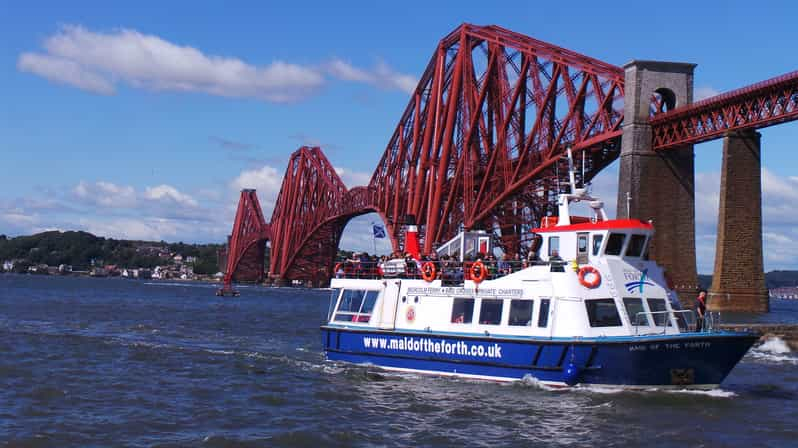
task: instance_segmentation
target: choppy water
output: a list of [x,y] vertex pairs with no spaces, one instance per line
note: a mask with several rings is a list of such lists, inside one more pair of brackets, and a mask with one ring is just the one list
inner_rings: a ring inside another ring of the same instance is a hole
[[[777,339],[749,353],[719,390],[704,392],[548,390],[533,383],[499,384],[423,376],[386,374],[375,369],[333,364],[323,361],[318,327],[327,312],[327,291],[244,288],[241,298],[215,298],[211,284],[149,283],[116,279],[88,279],[0,275],[0,446],[282,446],[293,447],[342,446],[708,446],[796,446],[798,438],[798,356]],[[798,302],[777,302],[773,307],[798,316]]]

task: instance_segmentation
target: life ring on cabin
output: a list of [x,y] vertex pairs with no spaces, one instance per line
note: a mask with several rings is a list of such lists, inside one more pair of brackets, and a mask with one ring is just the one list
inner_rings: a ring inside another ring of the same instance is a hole
[[436,269],[434,263],[427,261],[422,265],[421,270],[422,279],[429,283],[436,279]]
[[335,264],[333,273],[336,274],[340,271],[338,270],[342,270],[342,263],[338,262],[340,263]]
[[487,275],[487,271],[484,265],[481,261],[476,261],[470,268],[471,280],[478,284],[485,280]]
[[[595,288],[599,286],[601,282],[601,276],[599,271],[595,268],[591,266],[584,266],[578,270],[578,277],[580,284],[587,288],[591,289]],[[586,278],[588,274],[593,274],[592,280],[589,280]]]

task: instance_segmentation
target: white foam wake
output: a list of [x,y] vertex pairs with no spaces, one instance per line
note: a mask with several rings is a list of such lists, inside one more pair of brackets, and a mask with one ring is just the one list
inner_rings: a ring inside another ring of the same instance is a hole
[[575,390],[599,394],[637,393],[661,393],[676,394],[701,395],[716,398],[731,398],[737,396],[734,392],[721,389],[678,389],[663,387],[647,387],[643,388],[605,385],[578,385]]
[[798,357],[795,356],[786,342],[780,338],[776,337],[770,337],[762,344],[752,348],[748,353],[748,357],[752,358],[758,361],[774,363],[798,364]]
[[773,337],[767,339],[763,344],[759,345],[756,349],[763,352],[769,352],[775,354],[782,354],[789,353],[791,350],[787,343],[779,337]]

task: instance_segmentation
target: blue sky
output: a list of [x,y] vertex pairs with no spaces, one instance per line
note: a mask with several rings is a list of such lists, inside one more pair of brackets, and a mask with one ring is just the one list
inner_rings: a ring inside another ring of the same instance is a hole
[[[0,2],[0,179],[0,233],[19,235],[49,229],[83,229],[109,237],[221,242],[230,229],[239,188],[257,187],[268,218],[289,154],[302,144],[319,144],[350,186],[365,183],[384,149],[413,88],[439,39],[463,22],[499,25],[620,66],[634,58],[696,62],[696,96],[709,96],[798,69],[792,46],[798,40],[797,7],[788,2],[767,2],[768,8],[753,8],[749,2],[668,2],[649,7],[640,2],[617,2],[611,6],[597,2],[509,2],[491,6],[484,2],[361,2],[357,3],[227,2]],[[766,269],[798,267],[798,221],[786,206],[798,199],[798,183],[793,146],[798,124],[787,124],[763,130]],[[698,258],[700,272],[712,271],[720,162],[720,142],[696,145]],[[343,238],[343,246],[371,250],[366,226],[375,216],[365,216],[351,222]],[[596,180],[595,188],[612,201],[618,169],[612,166]],[[135,48],[144,41],[148,52]]]

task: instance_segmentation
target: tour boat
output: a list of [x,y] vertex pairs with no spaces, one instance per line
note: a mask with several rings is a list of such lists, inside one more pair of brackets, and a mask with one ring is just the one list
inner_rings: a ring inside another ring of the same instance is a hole
[[[571,169],[571,192],[559,195],[559,216],[544,219],[537,230],[539,257],[527,267],[489,279],[485,261],[463,262],[464,276],[440,275],[442,262],[422,263],[422,278],[382,275],[375,278],[334,278],[327,322],[320,328],[327,360],[371,365],[390,370],[504,381],[532,379],[551,386],[597,385],[637,388],[664,387],[712,389],[719,385],[757,339],[756,334],[720,330],[709,321],[697,332],[692,310],[682,310],[662,268],[647,257],[647,248],[655,231],[651,223],[630,219],[607,219],[602,203],[574,185]],[[492,251],[491,239],[486,232],[463,232],[437,250],[439,256],[451,255],[462,262]],[[569,204],[586,201],[593,211],[590,218],[570,216]],[[412,226],[406,237],[408,247],[417,243]]]

